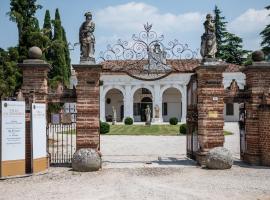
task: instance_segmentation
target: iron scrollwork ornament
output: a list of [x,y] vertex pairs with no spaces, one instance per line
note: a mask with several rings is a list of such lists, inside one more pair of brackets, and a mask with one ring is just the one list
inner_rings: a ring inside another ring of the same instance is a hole
[[193,51],[189,48],[187,44],[182,44],[177,40],[170,41],[166,47],[163,43],[164,37],[163,35],[158,36],[156,32],[152,30],[152,25],[147,22],[144,26],[144,30],[137,35],[133,34],[131,42],[125,41],[119,39],[116,44],[112,45],[108,45],[105,51],[100,52],[99,59],[100,61],[108,66],[111,71],[115,71],[124,72],[134,78],[142,80],[156,80],[165,77],[171,73],[174,69],[172,65],[180,67],[180,65],[183,65],[183,60],[191,60],[197,57],[197,52]]

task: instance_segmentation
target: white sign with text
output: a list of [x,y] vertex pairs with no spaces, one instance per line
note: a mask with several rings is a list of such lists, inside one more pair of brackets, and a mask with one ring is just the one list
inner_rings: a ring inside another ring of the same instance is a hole
[[1,104],[2,111],[1,122],[1,155],[2,161],[19,160],[24,160],[25,158],[25,102],[21,101],[2,101]]
[[32,127],[32,134],[33,154],[33,159],[42,158],[46,157],[47,156],[46,143],[47,145],[46,130],[46,104],[34,103],[32,105],[32,121],[31,119]]

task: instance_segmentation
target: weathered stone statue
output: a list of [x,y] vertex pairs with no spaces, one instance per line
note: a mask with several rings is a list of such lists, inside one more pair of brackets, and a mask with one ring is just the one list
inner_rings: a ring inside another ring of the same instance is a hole
[[117,116],[116,110],[114,106],[112,108],[113,113],[112,124],[113,125],[115,125],[116,124]]
[[86,20],[82,24],[79,31],[80,50],[81,58],[80,56],[80,61],[83,62],[90,62],[95,63],[94,52],[95,54],[95,37],[93,33],[94,33],[95,28],[95,24],[92,20],[92,16],[91,12],[86,12],[88,13],[85,13]]
[[212,19],[212,18],[211,14],[207,14],[206,19],[206,20],[204,23],[205,33],[202,35],[201,40],[201,50],[200,52],[203,59],[211,58],[215,58],[215,55],[217,51],[217,47],[215,31],[215,25]]
[[149,106],[148,104],[145,110],[146,119],[146,123],[145,124],[147,125],[151,125],[151,110]]
[[155,107],[155,118],[159,118],[159,106],[157,104]]

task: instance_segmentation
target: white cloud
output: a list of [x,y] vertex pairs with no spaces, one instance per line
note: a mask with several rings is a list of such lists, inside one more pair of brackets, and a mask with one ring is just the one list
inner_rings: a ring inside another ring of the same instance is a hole
[[259,10],[252,9],[248,9],[248,10],[235,19],[230,23],[228,28],[232,31],[236,32],[237,33],[247,33],[261,31],[269,22],[270,24],[270,17],[268,17],[269,11],[265,9]]
[[266,25],[270,23],[269,11],[265,9],[259,10],[253,9],[249,9],[233,20],[228,24],[228,30],[233,33],[243,38],[244,44],[244,48],[248,49],[253,50],[259,49],[260,47],[261,38],[259,34],[263,30]]
[[148,22],[153,24],[153,29],[159,32],[165,33],[172,32],[186,32],[198,30],[201,30],[202,22],[204,18],[204,14],[197,12],[191,12],[177,15],[170,13],[161,13],[157,7],[143,3],[130,2],[128,3],[114,6],[110,6],[98,11],[96,17],[97,24],[103,29],[107,29],[111,31],[117,31],[123,33],[131,33],[136,32],[142,30],[142,25]]

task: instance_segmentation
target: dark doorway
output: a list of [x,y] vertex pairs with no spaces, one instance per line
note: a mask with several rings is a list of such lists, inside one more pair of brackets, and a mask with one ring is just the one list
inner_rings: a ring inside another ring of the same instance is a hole
[[121,121],[123,121],[124,115],[124,105],[121,105],[120,110],[120,117]]
[[153,111],[152,107],[153,109],[152,99],[149,97],[144,97],[141,101],[141,107],[140,105],[141,111],[140,109],[141,114],[140,112],[141,117],[141,121],[143,122],[147,121],[146,120],[145,110],[146,108],[148,104],[151,110],[151,119],[153,115]]

